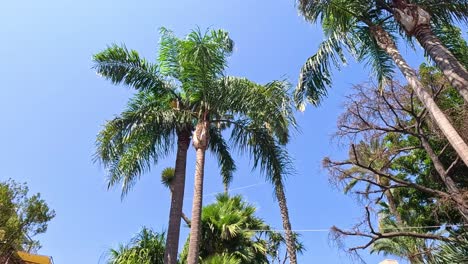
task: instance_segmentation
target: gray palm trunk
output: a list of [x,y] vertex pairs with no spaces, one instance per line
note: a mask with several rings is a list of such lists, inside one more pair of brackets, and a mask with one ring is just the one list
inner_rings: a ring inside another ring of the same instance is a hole
[[430,15],[428,12],[416,5],[411,5],[401,0],[399,1],[394,1],[396,6],[394,10],[395,18],[403,27],[410,36],[414,36],[447,78],[455,89],[459,92],[468,104],[468,71],[433,32],[430,25]]
[[284,184],[280,183],[275,185],[275,191],[276,195],[279,204],[281,217],[282,217],[283,227],[285,231],[285,237],[288,255],[291,264],[297,264],[296,244],[295,241],[292,230],[291,225],[289,218],[289,214],[285,195],[283,185]]
[[169,218],[169,225],[168,227],[166,244],[164,256],[164,263],[169,264],[177,264],[178,251],[179,243],[181,220],[183,216],[182,212],[185,186],[186,169],[187,153],[190,141],[190,131],[184,131],[178,132],[177,152],[175,166],[174,178],[171,187],[171,204]]
[[196,150],[196,162],[194,186],[194,191],[192,209],[192,216],[190,228],[189,250],[187,260],[187,264],[197,264],[199,261],[199,253],[201,238],[200,239],[201,229],[201,218],[202,208],[203,192],[204,170],[206,149],[207,149],[209,138],[209,121],[200,121],[197,125],[193,135],[193,145]]
[[433,119],[454,149],[466,165],[468,166],[468,146],[458,133],[445,115],[437,105],[430,94],[423,86],[419,80],[417,74],[414,69],[411,68],[401,55],[396,46],[393,40],[387,32],[381,26],[371,25],[371,31],[379,46],[381,48],[390,56],[405,77],[419,99],[426,108]]

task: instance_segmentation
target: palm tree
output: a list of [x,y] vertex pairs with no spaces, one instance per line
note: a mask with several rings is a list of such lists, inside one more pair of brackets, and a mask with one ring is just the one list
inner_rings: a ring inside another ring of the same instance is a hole
[[[241,196],[236,196],[230,197],[226,194],[218,194],[215,202],[204,207],[202,213],[202,218],[201,239],[203,242],[200,248],[199,259],[204,263],[209,259],[216,256],[231,256],[242,263],[249,264],[257,264],[268,263],[267,256],[267,241],[260,238],[263,231],[258,230],[268,230],[269,228],[263,220],[255,216],[256,208],[244,201]],[[185,263],[188,252],[188,246],[181,254],[181,263]]]
[[110,257],[107,263],[110,264],[164,264],[165,240],[165,233],[156,233],[149,229],[144,227],[130,242],[128,245],[121,245],[116,249],[111,249],[109,252]]
[[[242,78],[226,77],[222,74],[226,64],[226,57],[232,50],[232,41],[223,30],[213,30],[204,34],[198,30],[194,31],[182,40],[175,37],[171,31],[163,28],[158,64],[152,64],[140,58],[136,51],[129,51],[124,47],[112,46],[95,56],[95,67],[99,74],[117,84],[122,83],[141,91],[121,116],[109,122],[99,136],[97,156],[110,171],[109,187],[122,182],[124,195],[132,187],[141,174],[149,169],[152,163],[169,154],[174,138],[178,131],[191,132],[195,128],[192,139],[197,152],[197,176],[203,171],[205,149],[210,149],[218,158],[224,183],[229,185],[235,165],[221,131],[229,127],[231,131],[231,145],[244,152],[253,153],[254,167],[259,167],[274,185],[282,184],[281,178],[288,173],[289,160],[285,151],[280,145],[286,144],[289,137],[288,125],[295,124],[290,105],[285,82],[275,81],[265,85],[259,85]],[[172,264],[176,261],[182,202],[186,155],[178,150],[175,172],[176,179],[180,184],[174,183],[165,260]],[[202,182],[203,177],[197,177],[195,206],[192,215],[191,231],[199,230],[200,218]],[[286,205],[284,192],[282,197],[278,197],[281,207]],[[195,249],[199,246],[198,241],[190,248]]]
[[[189,34],[185,40],[180,40],[168,53],[174,56],[173,62],[183,70],[177,73],[185,88],[184,93],[193,106],[193,113],[197,122],[192,137],[193,145],[196,151],[196,162],[194,191],[188,259],[189,264],[198,263],[200,240],[201,214],[203,191],[205,153],[211,141],[222,139],[221,130],[227,125],[231,131],[230,140],[232,146],[237,148],[243,152],[247,151],[253,154],[254,167],[259,166],[276,187],[282,182],[281,178],[288,173],[287,168],[289,162],[286,152],[280,145],[287,143],[289,135],[288,126],[294,122],[285,83],[277,81],[264,85],[259,85],[242,78],[228,77],[224,76],[227,56],[231,53],[233,44],[225,31],[212,31],[203,33],[198,30]],[[285,205],[285,196],[278,199],[283,202],[280,206]],[[217,134],[217,139],[211,136]],[[293,260],[295,253],[291,252]]]
[[466,23],[468,20],[468,1],[464,0],[451,1],[429,0],[415,0],[410,2],[406,0],[379,0],[375,1],[380,8],[389,12],[394,17],[396,21],[405,31],[409,37],[415,37],[428,54],[442,71],[454,88],[458,90],[466,102],[468,102],[468,71],[457,59],[432,30],[431,24],[437,27],[453,24],[455,18]]
[[[138,52],[128,49],[124,46],[113,45],[94,56],[95,68],[100,75],[116,84],[124,84],[133,88],[139,92],[130,101],[127,108],[121,115],[106,123],[103,130],[98,134],[96,158],[108,169],[109,175],[108,188],[112,187],[118,183],[122,182],[122,195],[126,195],[142,174],[150,169],[151,165],[170,154],[173,144],[177,144],[174,178],[171,189],[171,202],[165,259],[167,264],[175,264],[177,260],[180,229],[185,185],[186,163],[187,153],[193,128],[194,120],[192,113],[192,106],[183,93],[183,87],[177,86],[173,75],[179,70],[171,66],[171,56],[167,52],[167,46],[173,45],[173,37],[171,32],[163,28],[161,32],[161,49],[157,64],[151,63],[139,56]],[[220,163],[222,175],[226,180],[230,179],[235,168],[234,162],[229,154],[226,143],[216,134],[211,137],[218,140],[210,141],[210,150],[214,152]],[[218,133],[214,130],[209,132]]]
[[[202,242],[199,258],[202,263],[223,263],[221,262],[209,262],[222,257],[233,258],[241,263],[250,264],[277,263],[285,263],[289,257],[286,251],[283,255],[283,250],[286,243],[285,236],[278,232],[273,231],[263,220],[255,216],[256,211],[255,207],[245,202],[241,196],[230,196],[224,193],[216,196],[216,201],[213,203],[204,207],[202,213],[202,223],[201,238]],[[300,253],[304,252],[304,246],[298,240],[298,234],[293,235],[296,251]],[[188,240],[180,258],[182,264],[186,263],[186,257],[188,253]]]
[[371,2],[361,1],[331,0],[327,1],[309,0],[299,0],[300,13],[308,20],[312,22],[320,21],[327,38],[320,46],[319,51],[307,60],[301,71],[299,82],[296,92],[295,97],[298,102],[303,103],[306,99],[317,105],[321,98],[326,95],[326,87],[332,83],[330,69],[331,63],[337,66],[346,61],[343,51],[347,49],[354,55],[358,61],[365,61],[373,67],[374,73],[382,85],[393,75],[393,66],[396,65],[407,80],[417,96],[427,109],[433,119],[462,160],[468,165],[468,146],[463,140],[445,115],[437,105],[429,93],[422,85],[416,73],[407,63],[401,55],[394,41],[395,37],[390,34],[393,29],[386,19],[381,19],[379,12]]

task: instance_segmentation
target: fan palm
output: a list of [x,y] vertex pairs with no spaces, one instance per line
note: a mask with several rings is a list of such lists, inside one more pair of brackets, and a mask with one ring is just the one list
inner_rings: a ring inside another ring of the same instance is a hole
[[[268,263],[267,254],[266,241],[260,238],[261,232],[256,230],[266,230],[268,227],[263,220],[255,216],[256,208],[243,201],[242,196],[236,196],[230,197],[226,194],[219,194],[216,198],[216,202],[204,207],[202,213],[202,219],[201,240],[203,241],[199,251],[200,252],[199,259],[204,263],[213,257],[220,256],[231,256],[242,263],[249,264],[255,264]],[[186,263],[185,258],[188,253],[187,248],[181,255],[181,259],[182,263]]]
[[321,98],[326,95],[326,87],[332,84],[330,67],[333,65],[339,67],[341,63],[347,62],[343,51],[348,50],[359,61],[365,61],[372,66],[374,74],[382,85],[392,77],[394,64],[398,67],[419,99],[424,105],[438,126],[462,160],[468,165],[468,146],[463,140],[450,122],[421,83],[415,71],[409,66],[400,53],[395,43],[395,37],[390,34],[398,29],[380,15],[382,11],[371,2],[363,0],[348,1],[344,0],[299,0],[299,8],[302,15],[311,22],[320,22],[327,38],[321,45],[317,53],[308,59],[302,69],[295,97],[298,102],[303,103],[306,99],[315,104],[319,103]]
[[156,233],[147,228],[143,228],[130,242],[128,245],[121,245],[116,249],[111,249],[109,252],[110,258],[109,256],[108,264],[164,264],[165,238],[165,233]]

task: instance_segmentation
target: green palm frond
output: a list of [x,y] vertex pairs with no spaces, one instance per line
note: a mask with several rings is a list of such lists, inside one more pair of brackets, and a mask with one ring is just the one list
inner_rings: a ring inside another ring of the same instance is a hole
[[231,255],[221,254],[223,255],[216,255],[209,258],[200,262],[203,264],[240,264],[242,263],[241,260],[237,259],[235,256]]
[[182,111],[175,111],[155,99],[154,94],[147,92],[140,92],[128,103],[128,109],[118,117],[106,123],[102,131],[98,135],[97,142],[96,160],[100,161],[108,169],[109,179],[108,183],[110,187],[118,183],[122,183],[122,195],[124,195],[129,191],[141,174],[149,170],[152,164],[157,162],[161,158],[167,156],[172,150],[174,143],[175,135],[175,131],[181,124],[185,124],[191,120],[190,113],[186,113]]
[[455,242],[444,243],[440,248],[434,255],[434,260],[429,262],[431,264],[447,264],[464,263],[468,263],[468,236],[466,232],[459,236],[457,241]]
[[233,44],[232,40],[229,38],[228,33],[221,30],[215,31],[215,30],[203,32],[198,28],[190,33],[185,40],[182,40],[180,44],[179,61],[183,70],[180,78],[185,91],[190,91],[196,95],[196,92],[203,92],[204,88],[208,88],[214,83],[216,79],[223,75],[224,70],[227,66],[227,56],[232,52]]
[[267,128],[257,126],[254,124],[239,120],[238,122],[233,123],[233,127],[230,138],[233,145],[243,154],[251,155],[253,159],[253,168],[259,168],[269,181],[275,185],[282,184],[284,176],[285,177],[293,172],[291,159],[286,151],[275,139]]
[[376,41],[372,36],[370,31],[368,27],[358,27],[354,35],[356,39],[355,43],[359,43],[359,47],[356,47],[357,53],[356,59],[360,62],[365,61],[367,65],[371,67],[372,71],[372,75],[375,76],[379,84],[380,88],[384,87],[387,82],[392,79],[394,72],[394,65],[393,60],[389,57],[387,53],[382,50],[378,45]]
[[285,81],[275,81],[262,85],[250,81],[244,78],[232,77],[223,77],[217,83],[218,89],[214,92],[207,94],[207,100],[209,105],[215,107],[224,115],[237,116],[242,115],[249,118],[260,126],[268,128],[281,144],[286,144],[289,139],[289,126],[296,128],[296,122],[294,118],[289,90],[290,85]]
[[343,39],[348,37],[345,35],[340,33],[329,35],[329,37],[321,43],[317,52],[306,61],[300,72],[298,84],[294,95],[294,99],[299,108],[303,110],[306,100],[314,105],[319,105],[322,99],[327,96],[327,89],[332,83],[332,78],[331,67],[332,65],[339,69],[340,69],[342,65],[348,63],[344,55],[343,45],[344,43]]
[[468,22],[468,0],[414,0],[413,3],[418,5],[427,11],[429,11],[432,17],[432,22],[439,25],[442,24],[453,24],[454,20],[464,23]]
[[103,51],[94,55],[93,57],[94,65],[93,67],[99,75],[111,81],[115,84],[120,84],[122,83],[137,90],[146,89],[151,89],[159,94],[164,94],[169,93],[174,94],[173,88],[165,82],[158,69],[157,65],[150,63],[144,59],[140,58],[138,52],[134,50],[128,50],[124,45],[120,46],[113,44]]
[[230,149],[227,143],[224,139],[221,133],[221,130],[216,127],[212,126],[211,125],[210,132],[209,150],[216,156],[218,160],[218,164],[221,169],[221,175],[223,179],[223,185],[228,186],[232,182],[233,174],[236,168],[235,162],[230,153]]
[[161,35],[160,39],[160,43],[158,59],[159,64],[161,73],[166,76],[170,76],[177,79],[180,77],[180,73],[181,69],[179,61],[179,57],[181,40],[175,36],[173,32],[167,28],[161,27],[159,31],[160,35]]

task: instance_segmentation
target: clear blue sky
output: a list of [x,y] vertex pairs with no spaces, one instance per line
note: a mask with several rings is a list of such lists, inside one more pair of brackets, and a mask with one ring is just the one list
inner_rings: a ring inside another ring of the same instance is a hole
[[[119,190],[106,191],[104,170],[92,162],[95,137],[104,122],[120,112],[131,94],[127,88],[113,86],[96,75],[91,68],[91,56],[112,43],[124,43],[152,61],[155,57],[158,39],[157,28],[163,26],[173,29],[180,37],[196,26],[222,28],[229,31],[236,43],[236,50],[230,61],[229,74],[248,77],[258,82],[266,82],[287,76],[295,84],[299,70],[306,58],[314,53],[318,44],[323,38],[318,28],[303,21],[297,14],[293,0],[253,1],[186,0],[182,1],[144,0],[50,0],[46,1],[24,0],[20,1],[4,1],[0,10],[0,74],[1,80],[0,113],[2,150],[0,154],[0,179],[12,178],[21,181],[27,181],[33,192],[40,192],[58,215],[50,224],[48,232],[40,237],[44,247],[39,253],[53,256],[56,264],[98,263],[107,249],[127,240],[144,225],[163,231],[167,225],[169,194],[160,184],[159,175],[162,168],[173,165],[173,158],[167,159],[142,178],[125,200],[121,203]],[[296,135],[289,149],[296,161],[297,175],[288,179],[287,192],[292,221],[294,229],[323,229],[332,226],[351,227],[363,213],[354,200],[332,187],[320,165],[322,158],[327,155],[342,157],[346,150],[334,146],[330,141],[344,95],[350,86],[368,79],[368,72],[358,65],[351,65],[335,75],[335,84],[328,99],[317,110],[311,107],[297,116],[303,132]],[[300,257],[301,263],[350,263],[349,258],[334,247],[326,233],[304,233],[302,237],[307,249],[305,255]],[[279,213],[270,185],[264,184],[237,191],[259,207],[258,214],[275,227],[282,227]],[[239,171],[235,175],[234,188],[264,182],[257,172],[251,172],[247,159],[239,157]],[[221,191],[222,187],[216,164],[209,156],[205,194]],[[192,149],[188,166],[185,212],[190,212],[194,164]],[[376,263],[385,257],[364,255],[370,263]],[[214,196],[206,196],[205,203],[212,201]],[[187,228],[183,228],[183,235],[187,235]]]

